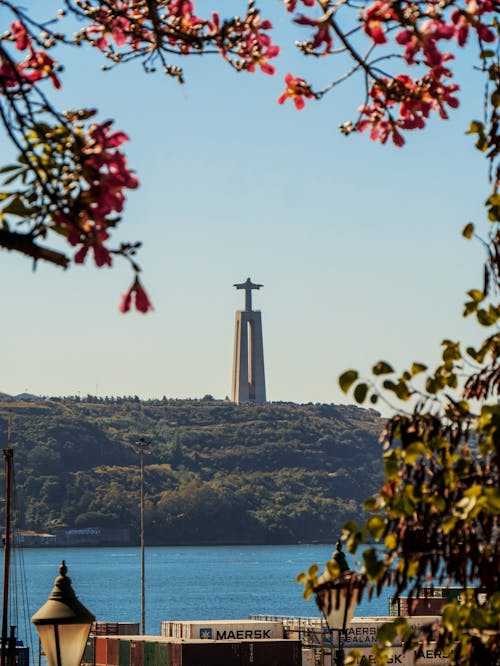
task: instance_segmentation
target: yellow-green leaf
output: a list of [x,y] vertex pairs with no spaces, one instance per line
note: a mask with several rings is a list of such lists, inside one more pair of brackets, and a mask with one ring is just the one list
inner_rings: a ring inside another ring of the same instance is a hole
[[368,391],[368,385],[365,383],[359,383],[356,387],[354,391],[354,397],[356,401],[360,404],[361,404],[365,401]]
[[474,234],[474,232],[475,228],[473,223],[469,223],[464,226],[464,227],[462,231],[462,235],[467,239],[471,239]]
[[374,365],[372,369],[372,373],[375,375],[379,375],[386,374],[394,372],[394,370],[391,365],[384,361],[379,361],[378,363]]
[[414,442],[407,447],[404,451],[405,455],[405,459],[408,464],[413,465],[417,459],[425,452],[425,448],[422,442]]
[[385,521],[382,516],[372,516],[367,520],[366,526],[369,532],[374,539],[378,541],[382,536],[383,532],[385,528]]
[[347,393],[352,385],[359,377],[358,372],[354,370],[348,370],[341,374],[339,378],[339,385],[341,389],[344,393]]

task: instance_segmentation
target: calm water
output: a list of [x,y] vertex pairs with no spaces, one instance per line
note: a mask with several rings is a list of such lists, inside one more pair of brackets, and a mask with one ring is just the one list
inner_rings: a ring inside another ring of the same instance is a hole
[[[287,546],[164,547],[146,548],[146,634],[159,634],[161,620],[244,619],[250,614],[262,614],[320,616],[313,601],[303,601],[302,587],[295,582],[296,575],[314,562],[322,566],[331,556],[333,545],[296,545]],[[60,562],[64,558],[77,596],[100,621],[140,622],[140,550],[136,548],[78,548],[48,549],[26,549],[23,554],[29,603],[29,617],[48,599]],[[357,609],[357,615],[388,615],[388,595],[369,603],[364,600]],[[18,636],[27,635],[21,615]]]

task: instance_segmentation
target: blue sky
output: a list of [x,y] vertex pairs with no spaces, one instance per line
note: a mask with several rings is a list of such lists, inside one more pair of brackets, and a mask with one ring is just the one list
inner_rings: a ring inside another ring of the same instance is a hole
[[[337,387],[337,375],[350,366],[365,372],[380,358],[401,366],[415,360],[435,362],[444,337],[474,341],[477,334],[470,322],[460,319],[465,290],[480,285],[481,247],[461,239],[460,230],[470,220],[484,228],[482,202],[487,195],[486,164],[464,133],[471,119],[480,116],[482,100],[481,79],[472,72],[472,58],[460,64],[461,106],[449,122],[433,121],[426,132],[413,133],[404,149],[374,144],[364,135],[343,137],[336,127],[354,116],[363,98],[360,79],[350,83],[301,112],[276,104],[287,71],[306,77],[319,86],[340,71],[332,59],[306,61],[288,46],[276,61],[277,76],[237,74],[216,56],[184,61],[187,85],[180,86],[160,73],[147,75],[134,63],[103,74],[101,57],[87,49],[60,52],[64,59],[63,90],[50,96],[61,107],[98,106],[101,119],[110,118],[132,138],[125,151],[142,184],[130,194],[118,239],[144,241],[140,256],[144,281],[156,309],[149,315],[117,313],[120,296],[131,280],[127,266],[119,261],[113,270],[77,266],[66,272],[41,264],[33,274],[29,261],[4,251],[0,252],[0,276],[3,286],[3,351],[0,391],[58,395],[79,394],[200,397],[207,393],[223,398],[230,393],[234,312],[243,307],[243,295],[231,286],[249,276],[265,286],[254,297],[254,307],[262,310],[268,399],[304,402],[348,402]],[[288,26],[288,17],[276,2],[271,9],[281,39],[305,38],[306,33]]]

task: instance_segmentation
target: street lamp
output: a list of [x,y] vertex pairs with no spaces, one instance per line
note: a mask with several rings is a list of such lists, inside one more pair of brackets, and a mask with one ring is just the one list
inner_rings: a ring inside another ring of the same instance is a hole
[[83,655],[92,623],[95,619],[92,613],[79,602],[71,585],[71,579],[66,576],[67,568],[63,559],[59,571],[60,575],[55,579],[54,586],[48,600],[42,606],[32,617],[32,622],[38,631],[41,643],[49,666],[79,666]]
[[314,591],[317,604],[324,617],[330,633],[331,645],[333,650],[332,631],[338,631],[338,647],[335,662],[337,666],[344,666],[344,652],[343,647],[346,637],[346,627],[351,622],[358,599],[358,593],[356,577],[355,573],[349,570],[340,542],[337,542],[336,551],[332,559],[337,562],[341,573],[335,579],[331,579],[326,571],[319,579],[319,583]]

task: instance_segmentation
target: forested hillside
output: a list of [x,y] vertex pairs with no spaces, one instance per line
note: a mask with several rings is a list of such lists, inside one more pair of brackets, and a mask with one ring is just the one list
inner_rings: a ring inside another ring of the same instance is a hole
[[343,521],[360,516],[362,501],[376,489],[381,473],[380,447],[377,441],[382,422],[375,411],[349,406],[278,403],[239,406],[207,397],[202,400],[167,400],[141,401],[137,398],[96,399],[56,398],[27,402],[0,400],[0,434],[3,446],[7,445],[7,410],[12,409],[12,444],[15,454],[17,496],[26,529],[46,530],[59,525],[71,527],[131,527],[135,539],[138,535],[139,515],[140,460],[133,443],[142,437],[151,443],[145,461],[146,540],[151,544],[333,542]]

